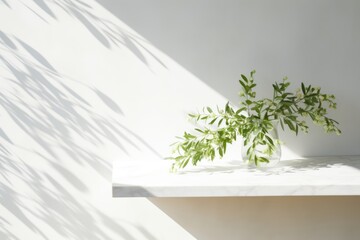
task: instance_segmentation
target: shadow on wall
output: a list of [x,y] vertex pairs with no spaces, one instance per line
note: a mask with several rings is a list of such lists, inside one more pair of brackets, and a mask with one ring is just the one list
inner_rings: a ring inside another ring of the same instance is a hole
[[[265,81],[264,88],[270,87],[274,80],[281,81],[282,77],[287,75],[294,81],[316,81],[320,79],[331,85],[336,83],[337,77],[356,77],[355,72],[347,71],[357,66],[359,62],[358,54],[360,50],[358,43],[360,36],[358,29],[359,17],[357,13],[360,7],[359,2],[355,0],[337,1],[322,0],[315,2],[310,0],[299,2],[276,0],[270,2],[265,0],[253,1],[243,1],[229,0],[220,2],[215,0],[201,0],[189,3],[184,1],[175,3],[161,0],[148,1],[144,0],[125,1],[97,0],[101,5],[148,40],[162,51],[214,89],[234,102],[238,102],[238,96],[234,89],[238,89],[238,79],[241,73],[247,73],[256,67],[260,81]],[[351,78],[346,81],[358,81]],[[266,89],[259,89],[264,94]]]
[[291,135],[284,135],[289,148],[300,156],[337,155],[359,154],[358,147],[360,133],[356,124],[360,119],[360,107],[356,105],[359,85],[360,44],[359,18],[360,2],[355,0],[338,1],[334,0],[306,1],[265,0],[255,1],[238,1],[234,0],[220,1],[201,0],[189,2],[185,1],[174,2],[159,0],[152,1],[142,0],[125,1],[97,0],[100,4],[197,77],[213,89],[235,104],[239,102],[238,93],[239,89],[238,80],[240,73],[247,73],[253,69],[258,70],[256,76],[258,96],[271,96],[271,84],[275,81],[279,81],[287,74],[295,89],[302,82],[323,87],[323,91],[337,95],[339,109],[331,115],[341,123],[342,136],[335,138],[327,136],[320,131],[311,131],[312,137],[301,135],[295,138]]
[[[92,6],[81,0],[58,0],[54,1],[40,0],[33,0],[32,2],[28,1],[22,3],[38,17],[45,22],[50,23],[45,19],[49,18],[54,20],[58,20],[54,10],[59,8],[66,12],[68,15],[73,17],[79,21],[89,32],[95,38],[105,47],[109,49],[113,47],[125,47],[130,51],[144,64],[149,67],[150,67],[149,59],[154,60],[163,67],[167,68],[165,64],[145,46],[149,42],[129,32],[124,30],[113,22],[94,13]],[[5,0],[2,0],[5,5],[11,8],[11,4]]]
[[275,239],[280,240],[325,239],[329,240],[346,239],[357,239],[360,232],[358,225],[360,213],[360,208],[356,207],[360,205],[360,197],[264,197],[260,198],[254,197],[240,197],[238,198],[149,198],[150,203],[151,202],[169,216],[190,233],[198,240],[239,239]]
[[[33,220],[46,225],[60,235],[67,239],[110,239],[106,232],[97,222],[106,222],[109,229],[126,239],[135,239],[120,224],[98,210],[93,206],[84,204],[76,198],[73,193],[63,186],[65,181],[80,193],[86,193],[90,188],[80,179],[74,171],[63,166],[66,161],[75,161],[78,165],[92,169],[110,183],[111,173],[111,163],[108,159],[104,159],[96,152],[96,148],[110,142],[126,153],[127,149],[124,144],[140,150],[147,149],[158,155],[153,148],[118,120],[125,117],[121,109],[113,100],[100,90],[64,76],[55,69],[41,53],[20,39],[0,31],[0,66],[2,70],[1,82],[6,84],[0,92],[0,109],[3,116],[7,115],[11,125],[19,129],[12,129],[0,127],[0,177],[4,180],[0,181],[0,204],[11,213],[22,223],[35,233],[39,234],[44,239],[49,239]],[[78,94],[75,90],[84,91],[103,102],[114,115],[103,115],[94,108],[89,101]],[[12,224],[6,219],[0,216],[0,239],[19,239],[6,227]],[[42,159],[52,170],[48,172],[44,170],[40,171],[36,167],[38,159]],[[21,132],[30,141],[28,145],[20,144],[17,134]],[[31,192],[30,197],[17,188],[19,181]],[[23,152],[29,159],[24,159],[19,152]],[[37,156],[35,163],[31,156]]]

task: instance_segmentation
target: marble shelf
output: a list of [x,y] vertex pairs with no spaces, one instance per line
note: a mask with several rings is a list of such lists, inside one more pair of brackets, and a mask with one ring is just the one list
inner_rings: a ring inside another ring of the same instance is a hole
[[244,165],[239,161],[227,161],[219,160],[212,162],[205,162],[195,167],[188,167],[176,173],[169,173],[171,161],[142,161],[138,160],[116,161],[113,166],[113,177],[112,181],[113,197],[223,197],[246,196],[333,196],[360,195],[360,156],[338,156],[336,157],[318,157],[290,160],[283,160],[275,167],[268,169],[260,169]]

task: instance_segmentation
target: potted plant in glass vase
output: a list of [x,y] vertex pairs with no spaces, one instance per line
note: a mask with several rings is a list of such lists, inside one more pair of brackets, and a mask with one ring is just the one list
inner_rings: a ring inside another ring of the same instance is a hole
[[228,102],[223,109],[218,108],[205,107],[201,113],[193,114],[189,114],[190,118],[194,119],[198,123],[199,127],[194,129],[194,133],[184,132],[183,136],[177,138],[180,140],[173,144],[173,156],[167,159],[175,160],[172,166],[173,171],[187,166],[189,162],[195,165],[199,162],[204,159],[214,160],[216,156],[223,157],[226,152],[227,145],[233,143],[239,137],[243,138],[242,158],[249,164],[253,164],[259,167],[270,167],[276,165],[279,161],[281,157],[281,148],[277,130],[279,125],[283,130],[288,129],[297,135],[299,131],[308,132],[308,126],[305,120],[309,118],[317,125],[323,127],[324,131],[328,133],[342,134],[340,130],[337,126],[338,122],[327,116],[328,109],[336,109],[335,96],[331,94],[324,94],[319,87],[307,86],[304,83],[294,92],[287,91],[290,83],[286,77],[279,83],[276,82],[272,85],[273,89],[273,94],[272,98],[256,99],[254,75],[256,71],[252,71],[248,77],[242,75],[239,81],[241,89],[240,94],[241,99],[239,108],[232,107]]

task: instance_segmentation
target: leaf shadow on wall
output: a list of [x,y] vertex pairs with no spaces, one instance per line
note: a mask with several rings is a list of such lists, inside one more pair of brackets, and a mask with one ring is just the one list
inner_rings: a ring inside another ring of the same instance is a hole
[[[112,239],[99,222],[105,222],[109,230],[126,239],[135,239],[119,222],[112,219],[89,203],[84,203],[75,197],[90,191],[89,187],[84,180],[79,178],[77,172],[73,169],[66,167],[67,163],[75,164],[80,168],[91,169],[111,185],[111,162],[99,154],[96,149],[107,144],[113,144],[126,154],[127,150],[126,146],[140,150],[147,149],[159,155],[153,148],[138,135],[121,123],[121,119],[125,117],[124,113],[114,100],[95,87],[86,85],[59,73],[41,53],[20,39],[0,31],[0,60],[3,76],[0,76],[5,86],[0,92],[0,106],[1,116],[7,116],[9,123],[17,129],[11,129],[0,126],[0,179],[0,204],[19,221],[44,239],[49,239],[40,227],[39,222],[47,226],[66,239]],[[16,235],[7,228],[13,224],[8,220],[0,216],[0,239],[19,239]],[[84,91],[104,104],[109,110],[109,115],[98,111],[87,98],[83,97],[73,89]],[[17,135],[19,133],[30,141],[27,146]],[[45,168],[37,166],[40,159]],[[26,190],[23,194],[21,185],[26,185]],[[145,233],[143,229],[138,228],[139,233]],[[71,189],[63,187],[71,185]]]
[[[72,1],[74,0],[58,0],[54,1],[34,0],[29,3],[25,2],[21,3],[29,10],[43,21],[49,23],[48,18],[55,20],[59,20],[56,15],[55,10],[61,9],[70,16],[75,18],[78,22],[82,24],[95,39],[105,47],[109,49],[122,46],[126,48],[144,64],[151,69],[151,61],[153,61],[160,65],[167,70],[167,67],[164,62],[155,55],[146,45],[150,43],[144,39],[139,37],[132,33],[123,29],[119,26],[110,20],[102,17],[95,13],[95,9],[84,1],[80,0]],[[10,4],[3,0],[4,5],[11,8]]]

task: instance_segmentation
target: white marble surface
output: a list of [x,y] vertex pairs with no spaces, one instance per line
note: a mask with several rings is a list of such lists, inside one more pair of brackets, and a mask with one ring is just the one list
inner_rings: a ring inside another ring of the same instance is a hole
[[279,165],[270,169],[260,169],[246,166],[239,161],[225,161],[219,160],[212,162],[205,162],[195,167],[189,167],[175,173],[170,173],[170,161],[135,161],[115,161],[113,167],[113,197],[193,197],[260,196],[315,196],[338,195],[360,195],[360,156],[342,156],[340,157],[315,157],[311,158],[281,161]]

